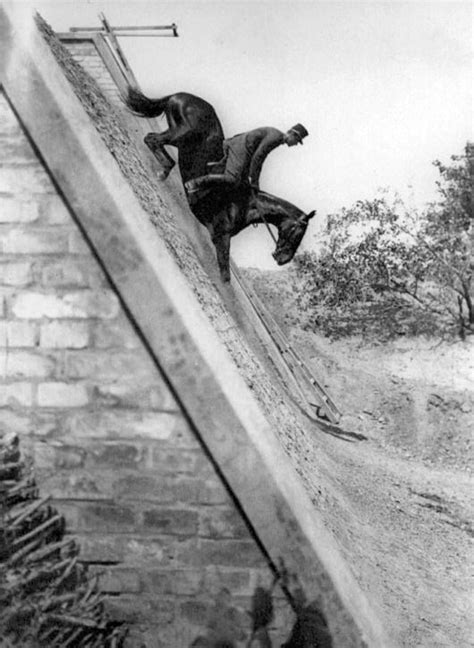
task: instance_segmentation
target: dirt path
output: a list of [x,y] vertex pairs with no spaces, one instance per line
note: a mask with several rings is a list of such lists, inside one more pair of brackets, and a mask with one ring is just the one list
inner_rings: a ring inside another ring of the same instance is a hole
[[[462,648],[474,645],[473,582],[469,575],[469,566],[473,564],[472,544],[474,511],[473,484],[469,471],[474,388],[471,382],[472,345],[449,350],[405,348],[401,350],[339,347],[337,354],[318,338],[298,335],[298,342],[324,373],[331,393],[346,413],[342,425],[347,434],[342,434],[329,425],[319,426],[306,422],[304,438],[282,439],[317,507],[337,541],[342,553],[397,646],[409,648]],[[456,365],[461,359],[463,369],[458,371]]]
[[318,502],[356,577],[372,602],[376,604],[389,632],[400,646],[455,646],[470,646],[468,633],[469,605],[472,594],[472,583],[467,576],[466,561],[472,536],[470,496],[469,480],[452,473],[425,469],[417,462],[404,462],[386,458],[368,442],[339,443],[333,438],[324,442],[324,462],[320,452],[307,461],[305,478],[311,479],[312,468],[320,470],[323,476]]

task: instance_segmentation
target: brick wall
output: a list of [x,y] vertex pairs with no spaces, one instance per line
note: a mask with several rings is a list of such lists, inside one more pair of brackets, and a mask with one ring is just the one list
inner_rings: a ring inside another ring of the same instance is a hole
[[[22,436],[22,448],[32,457],[42,494],[52,494],[53,502],[66,516],[69,531],[80,539],[83,559],[101,574],[102,589],[110,595],[110,611],[136,622],[149,646],[186,646],[200,633],[217,602],[229,601],[220,592],[227,587],[238,624],[248,626],[249,599],[255,586],[272,578],[266,562],[212,465],[126,317],[118,299],[20,127],[4,96],[0,94],[0,399],[0,431],[16,431]],[[291,613],[281,593],[277,598],[278,615],[274,625],[275,645],[279,645],[291,622]]]
[[98,82],[102,90],[109,100],[115,103],[121,104],[120,94],[114,81],[104,63],[97,53],[97,50],[92,40],[68,39],[63,41],[63,43],[76,60],[92,78]]

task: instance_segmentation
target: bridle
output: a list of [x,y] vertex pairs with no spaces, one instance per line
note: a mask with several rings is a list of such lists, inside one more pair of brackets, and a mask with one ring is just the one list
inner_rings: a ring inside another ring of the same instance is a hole
[[[265,225],[270,235],[276,246],[278,246],[278,242],[274,234],[271,229],[267,220],[262,212],[260,215],[261,222]],[[312,212],[311,215],[308,215],[307,218],[308,219],[314,215],[314,212]],[[257,227],[259,223],[257,222],[252,224],[254,225],[252,226]]]
[[[277,240],[274,234],[270,228],[269,224],[262,212],[260,216],[262,222],[263,222],[275,244],[276,246],[277,244]],[[252,224],[255,228],[256,227],[260,224],[257,222]],[[253,190],[251,188],[251,190],[253,194]]]
[[[275,236],[270,227],[268,222],[262,212],[260,216],[261,220],[265,225],[267,229],[275,244],[276,245],[278,245],[278,242]],[[254,227],[257,227],[259,223],[254,223]]]

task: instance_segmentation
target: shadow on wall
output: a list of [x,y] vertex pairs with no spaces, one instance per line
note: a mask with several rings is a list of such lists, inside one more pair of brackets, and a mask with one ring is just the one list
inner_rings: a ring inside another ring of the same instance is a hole
[[325,617],[316,601],[308,602],[303,590],[295,576],[290,576],[283,565],[280,577],[275,578],[270,588],[256,587],[252,599],[252,606],[249,612],[251,619],[251,629],[249,635],[244,629],[241,620],[242,612],[231,605],[231,593],[227,590],[221,590],[215,604],[206,622],[205,633],[197,637],[189,648],[236,648],[241,645],[247,648],[274,648],[270,636],[269,627],[274,618],[273,589],[279,580],[282,587],[288,591],[288,585],[291,580],[292,602],[296,619],[287,639],[281,648],[332,648],[333,644]]

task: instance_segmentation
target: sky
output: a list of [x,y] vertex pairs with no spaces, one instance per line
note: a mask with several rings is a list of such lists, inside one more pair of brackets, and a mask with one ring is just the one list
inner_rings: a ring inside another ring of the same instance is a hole
[[[81,0],[38,0],[34,3],[16,0],[16,4],[32,4],[56,31],[66,31],[72,26],[100,26],[97,14],[102,10],[112,25],[178,24],[179,38],[122,38],[120,42],[143,91],[154,98],[182,90],[201,96],[215,106],[227,136],[266,125],[284,130],[301,121],[310,133],[302,146],[277,148],[266,160],[260,180],[261,188],[293,202],[306,211],[317,210],[301,248],[312,249],[325,216],[361,199],[374,197],[378,189],[388,187],[400,193],[409,202],[419,207],[435,198],[435,185],[438,175],[432,163],[436,158],[447,162],[452,154],[462,153],[466,140],[473,140],[473,75],[472,62],[473,10],[471,2],[412,0],[406,3],[391,0],[306,2],[206,0],[164,2]],[[274,245],[263,228],[249,228],[232,242],[232,254],[239,264],[277,269],[270,255]]]

